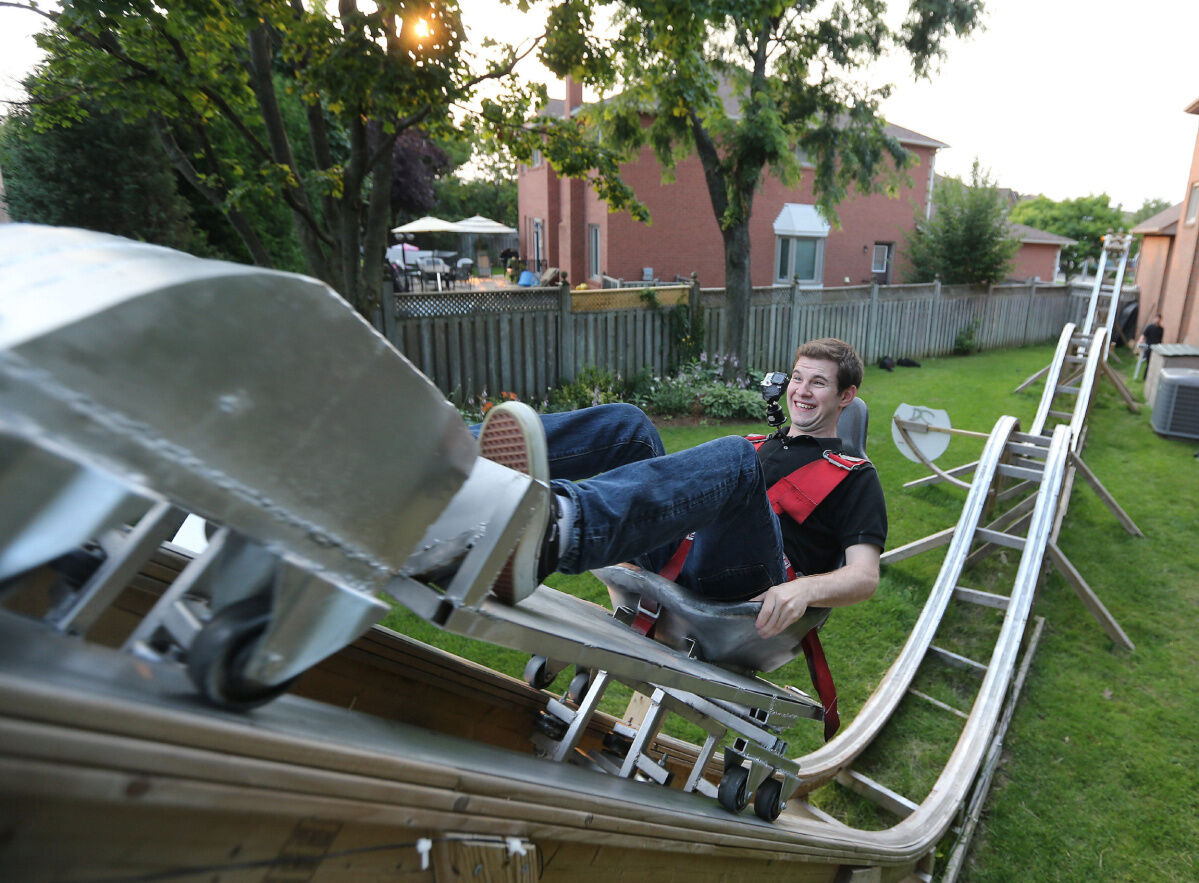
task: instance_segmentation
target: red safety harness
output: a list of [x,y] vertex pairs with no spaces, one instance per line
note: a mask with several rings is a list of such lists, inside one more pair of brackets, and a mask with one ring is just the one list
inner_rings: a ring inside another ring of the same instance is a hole
[[[806,464],[778,481],[768,489],[768,497],[776,514],[785,514],[801,525],[822,501],[853,471],[871,464],[869,460],[824,450],[822,458]],[[824,710],[824,740],[830,740],[839,728],[836,688],[815,627],[803,636],[801,643],[813,684]],[[642,598],[631,627],[647,636],[651,634],[660,614],[659,604]],[[677,580],[693,542],[693,536],[687,536],[659,574],[670,581]],[[766,441],[767,436],[747,436],[757,450]],[[797,575],[788,561],[787,577],[792,580]]]

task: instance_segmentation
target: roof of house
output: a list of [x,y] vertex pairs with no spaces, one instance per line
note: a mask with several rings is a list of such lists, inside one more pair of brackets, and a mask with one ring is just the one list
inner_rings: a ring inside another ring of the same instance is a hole
[[1063,246],[1075,244],[1077,241],[1067,237],[1034,228],[1030,226],[1008,221],[1008,227],[1013,235],[1020,239],[1022,244],[1042,244]]
[[[901,126],[885,122],[884,131],[904,145],[930,147],[937,149],[946,148],[950,145]],[[550,98],[539,111],[541,115],[555,117],[567,117],[566,99]],[[717,86],[717,93],[731,117],[736,117],[736,111],[732,104],[735,96],[731,89],[729,82],[725,80]],[[595,102],[585,102],[583,106],[590,104],[602,104],[605,99]],[[571,114],[579,108],[571,108]]]
[[896,138],[903,144],[932,147],[936,149],[946,148],[950,145],[908,129],[888,122],[885,128],[886,132]]
[[1176,233],[1177,223],[1181,215],[1182,203],[1180,202],[1143,221],[1131,230],[1132,234],[1151,235],[1162,235],[1171,236]]

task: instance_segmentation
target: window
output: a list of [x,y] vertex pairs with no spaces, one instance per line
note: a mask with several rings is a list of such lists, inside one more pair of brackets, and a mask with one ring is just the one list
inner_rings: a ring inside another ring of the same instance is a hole
[[589,258],[589,277],[599,277],[601,274],[600,263],[600,230],[598,224],[590,224],[588,228]]
[[776,240],[775,279],[778,283],[789,284],[796,278],[801,284],[818,285],[822,283],[824,245],[830,226],[814,205],[785,203],[772,225]]
[[544,242],[543,231],[543,223],[541,219],[532,219],[532,257],[533,265],[531,268],[536,272],[540,272],[542,268]]
[[790,283],[794,277],[801,283],[820,283],[822,279],[822,271],[824,244],[824,238],[806,237],[777,236],[776,241],[776,282]]
[[1188,199],[1185,217],[1185,224],[1188,225],[1194,224],[1199,216],[1199,182],[1193,186]]
[[543,155],[539,149],[534,149],[531,156],[530,167],[535,168],[541,166],[543,163]]
[[886,274],[890,263],[891,247],[891,243],[875,243],[873,250],[871,272],[877,274]]

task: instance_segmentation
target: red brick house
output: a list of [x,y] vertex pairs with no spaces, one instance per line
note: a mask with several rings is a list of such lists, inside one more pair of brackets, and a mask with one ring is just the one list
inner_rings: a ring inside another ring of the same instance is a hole
[[1060,270],[1061,249],[1077,242],[1067,237],[1009,221],[1008,226],[1014,236],[1020,240],[1021,246],[1014,256],[1012,264],[1008,274],[1009,278],[1021,280],[1034,279],[1047,282],[1054,282]]
[[[1136,278],[1140,290],[1139,323],[1142,327],[1158,312],[1163,314],[1164,342],[1199,345],[1199,252],[1199,135],[1198,135],[1182,202],[1146,220],[1131,231],[1143,236]],[[1199,99],[1186,108],[1187,113],[1199,115]]]
[[[647,146],[638,158],[622,166],[621,175],[650,210],[652,221],[648,226],[635,221],[626,213],[610,214],[606,206],[583,181],[560,178],[538,157],[519,171],[518,208],[522,255],[537,265],[560,267],[573,283],[598,281],[600,275],[639,281],[645,275],[667,281],[696,272],[702,285],[716,287],[724,284],[723,242],[710,202],[700,162],[694,154],[677,164],[674,183],[663,184],[660,165]],[[788,188],[768,173],[755,199],[750,224],[752,284],[762,286],[799,277],[802,284],[827,286],[894,281],[895,258],[902,253],[905,233],[913,229],[916,217],[927,214],[936,153],[945,144],[898,126],[886,127],[916,157],[909,173],[912,182],[894,194],[852,195],[838,206],[841,228],[835,230],[817,213],[809,175],[797,187]],[[567,102],[552,101],[546,112],[559,115],[576,111],[582,102],[581,88],[567,80]]]

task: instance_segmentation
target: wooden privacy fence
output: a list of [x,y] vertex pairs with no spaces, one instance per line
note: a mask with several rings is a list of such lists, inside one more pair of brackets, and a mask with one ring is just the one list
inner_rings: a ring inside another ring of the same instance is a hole
[[[573,291],[565,285],[558,287],[445,292],[396,295],[387,334],[395,345],[444,392],[456,400],[511,391],[527,402],[542,400],[549,389],[574,379],[589,366],[629,376],[647,367],[660,376],[674,366],[676,347],[666,309],[646,308],[638,296],[624,293],[626,302],[608,304],[597,299],[609,292]],[[852,343],[869,365],[883,355],[917,358],[951,353],[960,334],[971,331],[976,345],[984,350],[1055,340],[1063,324],[1083,319],[1091,286],[1079,284],[1008,284],[986,287],[924,285],[865,286],[817,289],[784,286],[755,289],[751,300],[749,364],[755,368],[787,370],[796,344],[807,339],[834,335]],[[655,288],[660,304],[681,303],[703,311],[707,352],[728,351],[723,289],[701,289],[694,283],[682,292],[677,285]]]

